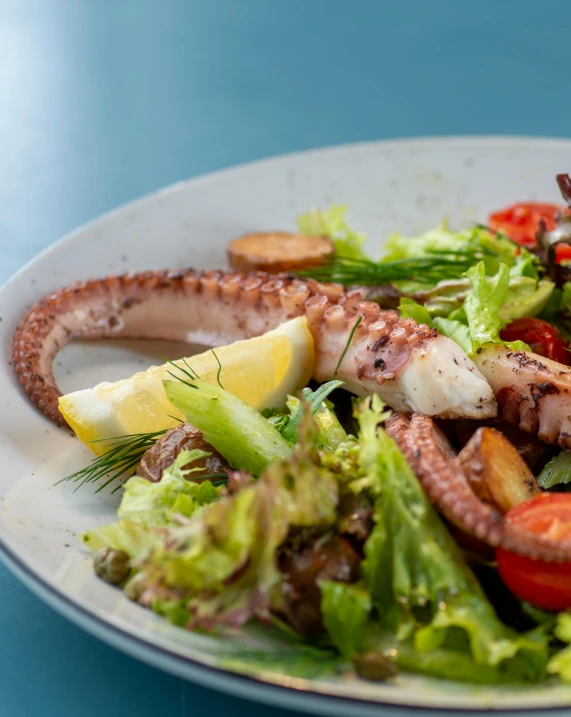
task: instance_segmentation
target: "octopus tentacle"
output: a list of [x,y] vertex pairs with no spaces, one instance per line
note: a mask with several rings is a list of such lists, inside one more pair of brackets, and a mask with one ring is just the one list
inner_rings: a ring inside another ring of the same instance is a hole
[[319,381],[330,380],[357,321],[361,319],[337,373],[347,389],[359,395],[374,392],[395,409],[451,417],[487,418],[496,414],[497,407],[491,390],[470,359],[450,340],[411,319],[401,319],[395,311],[382,311],[376,303],[365,301],[366,289],[345,290],[342,286],[298,279],[289,275],[211,271],[199,272],[190,269],[183,271],[154,271],[121,275],[78,283],[50,294],[33,306],[16,331],[13,341],[13,365],[18,380],[31,400],[53,421],[61,425],[65,422],[58,409],[59,392],[52,371],[52,362],[58,351],[74,338],[120,337],[174,340],[215,346],[259,335],[294,317],[306,315],[315,342],[316,356],[314,376]]
[[498,402],[502,419],[510,423],[518,425],[524,432],[537,434],[539,438],[547,443],[556,444],[567,450],[571,450],[571,368],[547,358],[528,352],[508,350],[501,346],[493,346],[480,350],[473,359],[476,364],[493,389]]
[[387,432],[392,436],[415,473],[427,495],[443,516],[464,532],[475,537],[493,547],[501,547],[512,552],[535,559],[551,562],[571,561],[571,541],[555,541],[528,532],[508,522],[502,514],[485,504],[474,494],[456,461],[452,458],[445,441],[430,418],[416,414],[410,420],[396,412],[387,423]]

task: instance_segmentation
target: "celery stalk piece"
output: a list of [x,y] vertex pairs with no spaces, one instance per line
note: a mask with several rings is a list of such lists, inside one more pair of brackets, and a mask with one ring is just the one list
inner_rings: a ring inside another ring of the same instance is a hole
[[189,422],[203,433],[205,440],[213,446],[228,462],[234,468],[248,471],[257,476],[271,463],[289,459],[293,448],[270,423],[258,412],[239,398],[219,387],[194,378],[193,384],[174,381],[164,381],[167,398],[184,414]]

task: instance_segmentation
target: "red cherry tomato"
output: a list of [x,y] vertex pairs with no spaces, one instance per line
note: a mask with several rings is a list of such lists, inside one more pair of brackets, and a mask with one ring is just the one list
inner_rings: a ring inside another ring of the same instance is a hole
[[523,317],[515,320],[506,326],[500,333],[500,338],[505,341],[522,341],[529,345],[533,352],[551,359],[565,365],[569,365],[570,357],[566,344],[558,329],[547,322],[536,318],[528,317]]
[[557,214],[566,209],[554,204],[534,202],[522,202],[491,214],[488,219],[488,225],[493,229],[503,233],[516,242],[527,247],[535,247],[535,235],[540,225],[540,221],[543,219],[549,231],[555,228]]
[[[496,552],[499,573],[505,583],[516,596],[541,608],[558,611],[571,607],[571,563],[549,563],[520,556],[498,548]],[[544,493],[513,508],[505,517],[509,522],[535,534],[563,541],[571,540],[571,494]]]
[[555,246],[555,252],[556,262],[559,263],[563,261],[571,261],[571,245],[562,243]]

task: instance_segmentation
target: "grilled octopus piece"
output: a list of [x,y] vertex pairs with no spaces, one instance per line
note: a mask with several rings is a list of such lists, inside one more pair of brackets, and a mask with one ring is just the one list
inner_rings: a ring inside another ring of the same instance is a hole
[[387,432],[395,441],[409,463],[430,500],[445,518],[464,532],[493,547],[500,547],[520,555],[549,562],[571,562],[571,541],[555,541],[530,533],[515,525],[509,523],[502,514],[480,501],[473,492],[454,458],[454,453],[446,439],[429,417],[415,414],[409,419],[396,412],[387,423]]
[[181,272],[157,271],[110,277],[82,282],[50,294],[32,307],[16,331],[13,341],[12,360],[17,379],[32,402],[51,420],[60,425],[65,424],[58,408],[59,392],[52,373],[52,363],[59,350],[74,338],[126,337],[185,341],[215,346],[259,335],[294,317],[305,315],[315,343],[314,379],[321,382],[329,380],[357,322],[361,319],[337,373],[347,389],[358,395],[376,393],[395,410],[414,411],[451,418],[459,417],[484,418],[496,415],[497,407],[491,390],[472,362],[454,342],[433,330],[410,319],[401,319],[395,311],[382,311],[376,303],[364,300],[366,289],[344,290],[342,286],[260,273],[243,274],[232,272],[186,270]]

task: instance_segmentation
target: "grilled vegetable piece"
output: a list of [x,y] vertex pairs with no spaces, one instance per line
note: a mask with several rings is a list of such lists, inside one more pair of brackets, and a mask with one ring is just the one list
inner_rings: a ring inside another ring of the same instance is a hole
[[202,475],[225,472],[230,469],[228,464],[218,452],[209,444],[205,441],[201,432],[190,424],[184,423],[169,430],[152,446],[145,452],[137,470],[137,475],[143,477],[152,482],[160,482],[164,470],[172,465],[182,450],[200,450],[209,454],[186,465],[183,469],[202,469],[193,471],[192,480],[199,481]]
[[263,232],[247,234],[228,243],[227,254],[230,266],[234,270],[242,272],[257,271],[265,271],[271,273],[277,273],[295,270],[324,263],[334,252],[333,242],[328,238],[319,236],[313,237],[298,234],[283,232]]
[[521,457],[536,476],[548,462],[559,453],[558,448],[545,443],[536,436],[525,432],[516,425],[510,424],[499,419],[490,419],[482,421],[464,419],[437,421],[439,426],[445,435],[449,438],[457,452],[461,450],[480,427],[487,427],[494,428],[501,432],[516,449]]
[[459,454],[457,460],[472,489],[481,500],[493,506],[501,512],[506,513],[517,505],[539,494],[540,490],[533,474],[514,446],[497,430],[487,427],[479,428]]

